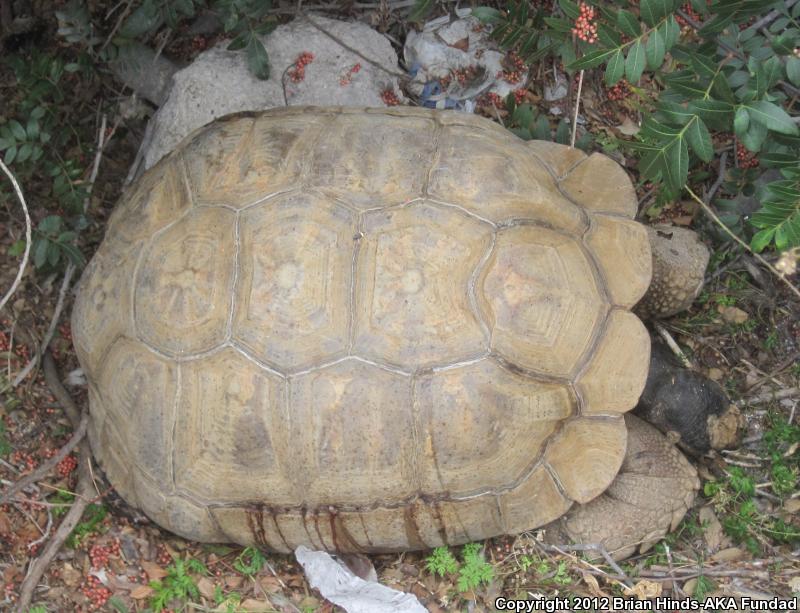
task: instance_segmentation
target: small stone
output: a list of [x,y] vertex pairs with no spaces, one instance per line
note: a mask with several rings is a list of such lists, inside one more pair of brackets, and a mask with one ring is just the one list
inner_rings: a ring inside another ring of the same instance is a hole
[[707,376],[711,379],[718,382],[724,378],[724,373],[721,369],[717,368],[709,368],[707,372]]
[[721,305],[717,309],[725,323],[741,324],[745,322],[749,319],[749,315],[743,310],[733,306],[725,306]]

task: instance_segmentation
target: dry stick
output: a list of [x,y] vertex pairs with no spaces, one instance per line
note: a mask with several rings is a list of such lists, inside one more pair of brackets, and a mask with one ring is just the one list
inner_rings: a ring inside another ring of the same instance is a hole
[[800,298],[800,290],[796,287],[770,263],[759,254],[753,251],[749,245],[740,238],[725,225],[707,203],[698,197],[689,186],[684,187],[691,196],[715,222],[724,231],[749,253],[761,263],[768,268],[770,272],[787,285],[792,292]]
[[[80,442],[77,494],[73,504],[55,533],[46,546],[41,556],[31,563],[26,576],[21,586],[17,610],[21,613],[27,611],[33,598],[34,592],[48,566],[58,552],[62,545],[80,521],[92,495],[90,471],[91,454],[89,446],[85,438]],[[80,427],[83,415],[67,391],[62,385],[51,354],[47,352],[43,360],[45,379],[50,390],[62,406],[76,430]]]
[[577,121],[581,97],[582,87],[584,75],[584,70],[581,70],[579,74],[579,78],[574,111],[572,128],[571,141],[570,147],[575,148],[577,125]]
[[27,205],[20,187],[16,179],[4,162],[0,158],[0,167],[10,180],[23,209],[26,225],[26,244],[21,264],[19,268],[15,279],[10,288],[0,301],[0,311],[5,305],[17,289],[20,283],[28,262],[32,240],[32,225]]
[[672,351],[680,361],[684,367],[690,369],[694,368],[692,363],[682,350],[674,339],[664,326],[657,322],[654,322],[654,326],[660,335],[665,341]]
[[36,353],[17,376],[11,384],[12,389],[17,387],[28,375],[39,362],[47,349],[54,335],[62,312],[67,291],[76,268],[74,264],[70,262],[67,267],[59,292],[59,296],[54,313],[47,331]]
[[618,575],[628,588],[632,588],[633,584],[631,580],[613,559],[603,544],[560,544],[556,545],[544,546],[548,549],[551,549],[565,555],[567,551],[578,552],[593,551],[600,554]]
[[800,388],[795,387],[767,393],[737,401],[737,405],[742,406],[757,404],[764,404],[775,400],[779,400],[787,398],[792,398],[796,396],[800,396]]
[[76,447],[83,439],[86,434],[88,425],[88,414],[84,413],[78,426],[67,443],[58,451],[58,453],[41,465],[34,471],[18,480],[5,491],[0,498],[0,505],[7,503],[21,491],[44,477]]

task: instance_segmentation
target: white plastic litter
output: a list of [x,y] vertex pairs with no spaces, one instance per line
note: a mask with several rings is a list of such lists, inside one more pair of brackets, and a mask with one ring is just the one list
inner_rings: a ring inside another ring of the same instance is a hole
[[[404,48],[405,63],[411,69],[412,77],[409,89],[425,101],[430,100],[439,108],[459,108],[470,111],[474,108],[475,99],[483,94],[494,93],[503,98],[520,85],[513,85],[497,77],[503,70],[503,60],[506,54],[497,50],[496,45],[489,37],[490,29],[471,16],[450,21],[450,16],[444,16],[428,22],[421,32],[409,31]],[[477,67],[479,77],[465,86],[461,86],[456,79],[452,79],[446,90],[432,94],[428,91],[432,82],[451,76],[454,71],[461,70],[469,67]],[[462,12],[457,15],[469,14]]]
[[322,596],[331,602],[343,608],[349,613],[428,613],[415,596],[392,589],[379,583],[366,581],[358,577],[328,553],[311,550],[300,545],[295,551],[296,558],[304,569],[311,587],[318,589]]

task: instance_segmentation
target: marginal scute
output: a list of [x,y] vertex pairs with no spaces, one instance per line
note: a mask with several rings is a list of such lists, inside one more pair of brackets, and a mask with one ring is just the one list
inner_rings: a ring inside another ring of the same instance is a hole
[[489,358],[475,363],[421,376],[416,380],[414,397],[418,408],[423,435],[424,463],[421,467],[423,491],[433,493],[444,490],[459,497],[505,487],[526,475],[545,442],[561,421],[574,413],[573,400],[565,385],[543,382],[509,371]]
[[284,419],[288,422],[288,440],[292,442],[288,454],[288,465],[303,468],[292,473],[303,496],[302,502],[311,508],[320,505],[366,505],[380,500],[387,503],[408,497],[418,490],[414,460],[417,452],[411,411],[411,378],[353,359],[347,360],[292,378],[290,385],[290,407]]
[[652,271],[649,240],[645,227],[634,221],[599,214],[591,216],[591,228],[586,237],[586,241],[598,262],[613,304],[629,308],[633,307],[646,292],[650,282]]
[[[286,428],[285,383],[281,378],[264,370],[232,349],[227,348],[214,355],[180,364],[181,391],[176,411],[175,442],[175,480],[177,488],[190,492],[211,502],[229,503],[244,500],[270,499],[275,504],[290,504],[301,495],[294,485],[293,474],[296,468],[285,463],[288,445]],[[199,405],[206,408],[202,412],[195,410]]]
[[439,158],[431,173],[428,195],[437,200],[458,204],[473,213],[496,223],[518,218],[533,219],[550,226],[574,233],[582,232],[585,225],[580,209],[560,194],[553,179],[544,165],[527,148],[524,143],[494,133],[465,126],[452,126],[443,130],[439,145]]
[[577,242],[562,234],[537,226],[520,226],[500,231],[492,254],[478,283],[479,302],[492,330],[492,348],[515,364],[545,374],[565,377],[570,374],[589,345],[607,307],[596,286],[592,269]]
[[219,122],[202,129],[195,137],[189,137],[182,154],[195,201],[199,204],[214,204],[237,208],[242,208],[278,192],[295,187],[311,142],[321,132],[325,116],[286,115],[278,120],[264,116],[257,118],[243,117],[237,120]]
[[353,211],[316,195],[300,193],[274,199],[243,212],[240,222],[240,249],[233,321],[233,339],[259,359],[283,371],[300,369],[345,356],[349,338],[351,267],[355,245],[356,220]]
[[575,502],[586,503],[605,491],[618,472],[626,451],[626,428],[622,416],[614,418],[579,418],[566,422],[561,430],[548,447],[545,458],[554,471],[566,495]]
[[355,350],[360,356],[411,369],[478,357],[488,349],[484,331],[473,309],[469,294],[469,284],[472,273],[491,245],[491,227],[451,208],[427,204],[415,204],[406,207],[368,213],[363,220],[363,235],[358,252],[356,291],[356,315]]
[[527,142],[527,144],[534,154],[551,168],[556,177],[561,178],[567,175],[572,168],[582,161],[586,159],[586,155],[581,149],[567,146],[549,141],[539,140],[532,140]]
[[131,314],[132,298],[132,290],[131,281],[139,254],[140,248],[120,252],[113,249],[109,243],[103,242],[82,275],[72,314],[72,328],[76,352],[87,375],[92,378],[100,367],[104,354],[115,339],[122,335],[133,336],[133,323]]
[[157,349],[168,353],[182,355],[207,351],[219,345],[225,340],[234,277],[235,229],[235,214],[227,209],[203,207],[192,211],[180,221],[155,237],[145,252],[139,265],[135,288],[134,309],[137,335]]
[[594,153],[584,161],[574,167],[560,183],[561,188],[574,201],[590,211],[622,215],[632,219],[636,215],[638,202],[631,180],[622,167],[612,159],[600,153]]
[[401,203],[420,196],[434,155],[434,144],[430,136],[436,124],[429,118],[393,117],[362,114],[354,115],[345,114],[337,117],[327,129],[315,148],[310,164],[309,184],[335,196],[361,209]]
[[127,338],[119,338],[111,347],[97,376],[98,387],[101,391],[101,399],[110,414],[105,418],[115,423],[125,445],[132,457],[128,460],[151,476],[153,480],[165,483],[172,483],[172,448],[171,433],[174,422],[174,409],[176,394],[177,369],[175,364],[155,354],[138,342]]
[[[611,312],[603,335],[587,367],[578,379],[577,387],[581,390],[584,400],[584,414],[598,413],[603,414],[626,412],[635,406],[644,388],[650,363],[641,357],[648,354],[650,340],[647,330],[638,318],[628,311],[615,309]],[[648,348],[648,352],[642,352],[643,347]]]
[[104,242],[107,248],[121,255],[139,247],[142,242],[148,240],[153,234],[181,217],[193,205],[183,174],[180,156],[173,154],[164,159],[151,169],[144,173],[138,181],[124,193],[120,202],[116,207],[109,221]]
[[498,497],[504,525],[504,532],[510,534],[516,534],[545,524],[563,515],[573,503],[561,493],[552,477],[545,467],[541,465],[535,468],[523,483]]
[[207,507],[193,502],[182,496],[171,494],[165,491],[162,481],[150,479],[146,474],[134,469],[134,485],[136,496],[143,510],[160,525],[168,525],[173,532],[189,540],[209,542],[225,542],[224,534],[217,527],[210,517]]

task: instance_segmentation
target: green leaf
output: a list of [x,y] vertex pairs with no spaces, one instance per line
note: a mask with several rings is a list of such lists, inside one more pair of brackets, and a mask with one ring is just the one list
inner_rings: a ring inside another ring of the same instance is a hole
[[62,224],[62,218],[57,215],[49,215],[41,220],[36,229],[43,234],[54,235],[60,231]]
[[151,0],[145,0],[125,21],[119,31],[120,35],[126,38],[131,39],[137,38],[145,34],[158,28],[162,22],[161,14],[156,3]]
[[664,36],[666,49],[669,50],[677,43],[680,38],[681,30],[679,25],[675,19],[674,15],[670,15],[663,26],[664,30]]
[[637,38],[641,33],[641,27],[638,19],[630,12],[621,8],[617,13],[616,19],[617,24],[621,31],[632,38]]
[[45,239],[40,238],[35,241],[34,252],[34,264],[35,268],[40,269],[45,265],[47,261],[49,241]]
[[612,56],[619,50],[615,48],[611,48],[609,49],[600,49],[586,54],[568,65],[568,69],[572,71],[595,67],[601,64]]
[[668,121],[682,126],[686,124],[696,116],[696,113],[680,104],[664,100],[658,104],[657,109],[658,114],[663,115],[666,119]]
[[750,117],[747,109],[743,107],[739,107],[735,113],[734,122],[734,131],[737,136],[741,138],[748,130],[750,123]]
[[651,70],[655,70],[659,68],[663,62],[666,50],[663,36],[660,31],[657,29],[650,33],[646,45],[646,53],[647,65]]
[[645,51],[644,47],[640,41],[636,41],[629,49],[625,66],[627,79],[629,83],[634,84],[638,82],[644,70],[646,64]]
[[674,10],[674,2],[671,0],[640,0],[640,11],[642,18],[649,27],[654,27],[657,22]]
[[762,124],[770,130],[783,134],[792,135],[798,135],[798,129],[790,116],[780,107],[772,103],[765,100],[758,100],[741,106],[749,110],[751,119],[756,122]]
[[730,130],[730,124],[733,112],[733,105],[722,101],[710,99],[704,100],[693,100],[689,102],[688,107],[704,121],[709,126],[713,129],[724,130]]
[[17,148],[15,144],[7,149],[4,157],[4,161],[6,165],[11,165],[16,157],[17,153]]
[[248,29],[242,32],[235,37],[227,46],[227,50],[234,51],[244,49],[248,45],[250,41],[252,36],[252,32]]
[[252,37],[247,46],[247,56],[248,66],[250,70],[258,79],[265,80],[269,78],[270,71],[269,58],[266,50],[260,40],[256,37]]
[[689,155],[687,142],[683,139],[677,139],[665,150],[666,164],[667,170],[665,174],[665,178],[668,185],[676,192],[683,188],[686,183],[688,176]]
[[696,155],[703,161],[707,162],[714,158],[714,150],[710,134],[706,126],[699,117],[695,117],[695,119],[689,123],[685,133],[688,143]]
[[776,228],[768,228],[758,232],[752,237],[750,245],[755,252],[761,252],[772,240],[775,234]]
[[[768,135],[768,130],[765,125],[756,121],[751,121],[747,132],[739,137],[740,140],[747,149],[752,152],[759,152]],[[751,114],[751,119],[753,118]]]
[[570,124],[566,120],[562,119],[558,124],[555,137],[555,141],[560,144],[569,144],[570,140]]
[[471,10],[471,15],[483,23],[494,23],[500,21],[502,18],[502,13],[497,9],[490,7],[480,6],[482,7],[476,7]]
[[412,10],[409,15],[408,19],[412,22],[419,22],[424,20],[432,11],[434,4],[434,0],[415,0]]
[[31,156],[32,151],[32,147],[30,143],[23,143],[20,147],[18,151],[17,158],[17,163],[22,163],[29,159]]
[[559,5],[562,10],[566,16],[572,20],[577,19],[580,14],[580,10],[577,3],[573,2],[570,0],[559,0]]
[[625,68],[625,59],[621,50],[618,50],[608,61],[605,73],[605,84],[610,87],[614,85],[624,76]]
[[14,137],[19,141],[23,141],[27,140],[25,129],[23,127],[18,121],[14,120],[9,120],[8,124]]
[[786,70],[787,76],[791,83],[796,86],[800,85],[800,58],[792,56],[787,58],[786,65]]

